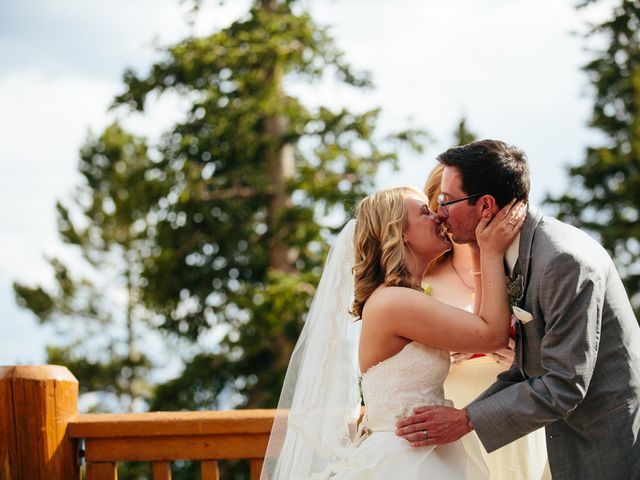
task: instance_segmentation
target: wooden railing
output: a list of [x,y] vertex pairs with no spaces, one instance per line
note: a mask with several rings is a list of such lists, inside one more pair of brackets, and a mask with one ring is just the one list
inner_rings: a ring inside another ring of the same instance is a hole
[[218,480],[217,460],[228,459],[250,459],[251,479],[258,480],[273,420],[273,410],[239,410],[233,411],[163,412],[137,414],[91,414],[81,415],[69,425],[70,438],[83,439],[87,469],[87,480],[115,480],[118,461],[139,462],[153,462],[154,480],[170,480],[170,462],[174,460],[201,460],[201,480]]
[[79,480],[81,475],[80,464],[86,464],[86,480],[116,480],[118,462],[152,462],[154,480],[171,480],[170,463],[176,460],[200,460],[201,480],[214,480],[219,478],[217,461],[225,459],[250,459],[250,479],[258,480],[271,428],[275,414],[274,410],[200,411],[194,412],[158,412],[139,414],[77,414],[78,382],[64,366],[34,366],[0,367],[0,480]]

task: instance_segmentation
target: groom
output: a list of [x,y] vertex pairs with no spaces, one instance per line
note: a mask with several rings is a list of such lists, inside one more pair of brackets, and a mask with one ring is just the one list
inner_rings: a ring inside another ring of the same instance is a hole
[[[582,231],[544,215],[530,206],[524,227],[505,255],[510,275],[510,300],[515,307],[516,357],[511,369],[499,375],[495,383],[463,410],[429,405],[415,409],[414,415],[398,422],[396,433],[416,446],[446,444],[474,430],[489,453],[541,427],[545,426],[549,464],[554,479],[640,479],[640,330],[622,283],[611,259],[602,247]],[[437,158],[445,167],[442,178],[439,216],[456,243],[475,243],[475,228],[485,209],[495,213],[512,198],[527,199],[529,192],[529,172],[523,151],[499,141],[484,140],[447,150]]]

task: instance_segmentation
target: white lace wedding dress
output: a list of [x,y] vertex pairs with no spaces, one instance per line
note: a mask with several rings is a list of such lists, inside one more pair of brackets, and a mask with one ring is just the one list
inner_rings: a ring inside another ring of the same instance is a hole
[[315,480],[371,480],[384,479],[421,480],[434,479],[443,480],[488,478],[488,472],[482,460],[477,440],[460,441],[445,445],[414,448],[394,433],[396,419],[411,414],[413,407],[427,405],[442,405],[448,403],[444,398],[443,383],[448,373],[450,364],[448,352],[411,342],[395,355],[375,365],[363,374],[361,384],[366,413],[359,427],[351,455],[312,477]]

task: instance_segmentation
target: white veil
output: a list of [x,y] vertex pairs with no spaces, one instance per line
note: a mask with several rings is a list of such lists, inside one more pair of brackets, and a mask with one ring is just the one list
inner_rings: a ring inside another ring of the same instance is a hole
[[284,382],[278,406],[278,410],[272,430],[260,480],[290,480],[307,479],[343,457],[351,444],[360,410],[358,351],[360,324],[349,312],[354,292],[352,269],[354,262],[354,241],[355,221],[351,219],[339,234],[329,254],[316,292],[301,333],[292,354]]

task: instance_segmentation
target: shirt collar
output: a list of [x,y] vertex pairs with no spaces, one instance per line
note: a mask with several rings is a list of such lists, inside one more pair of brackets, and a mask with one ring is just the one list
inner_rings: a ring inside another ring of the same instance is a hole
[[512,274],[519,255],[519,245],[521,236],[519,232],[508,248],[505,254],[505,261],[509,269],[509,273]]

